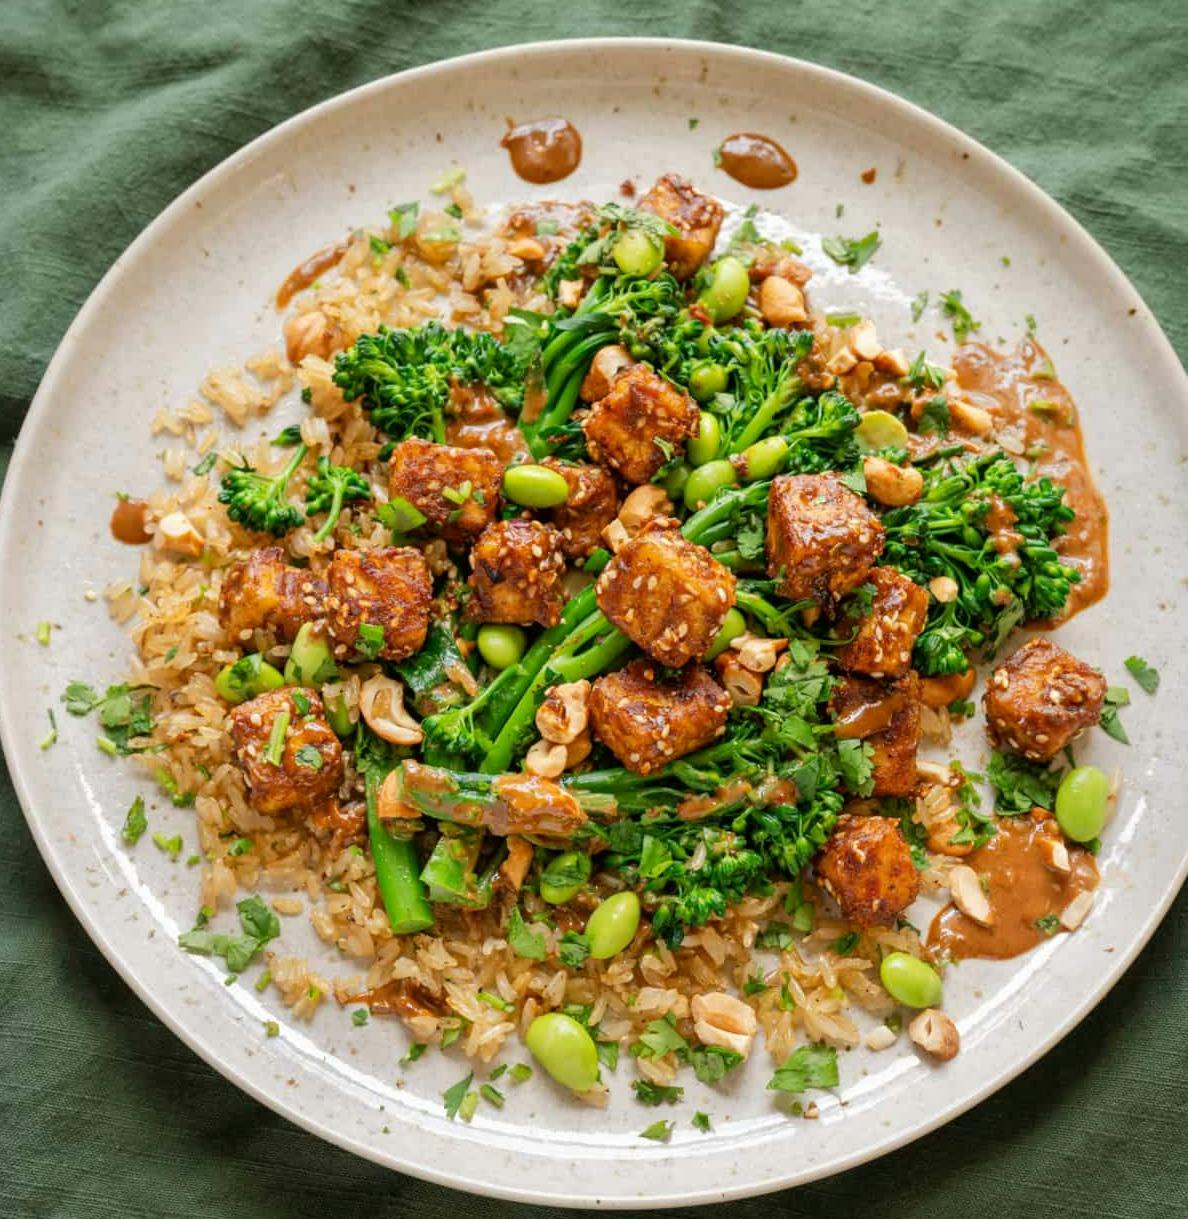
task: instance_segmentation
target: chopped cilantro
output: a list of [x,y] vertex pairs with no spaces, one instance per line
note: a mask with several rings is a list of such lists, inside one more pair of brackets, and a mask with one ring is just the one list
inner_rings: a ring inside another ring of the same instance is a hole
[[163,833],[157,832],[152,835],[152,841],[162,852],[168,854],[173,862],[176,862],[183,847],[183,840],[180,834],[167,838]]
[[237,837],[230,845],[228,849],[228,854],[233,857],[239,857],[253,850],[253,843],[251,839],[244,837]]
[[513,907],[509,915],[506,931],[507,943],[518,956],[534,960],[544,960],[547,953],[545,934],[531,931],[525,922],[518,907]]
[[1035,806],[1051,811],[1054,807],[1055,797],[1063,772],[1059,769],[1052,770],[1045,764],[1031,762],[1018,756],[994,751],[991,756],[985,775],[996,795],[995,811],[1001,815],[1015,815],[1029,812]]
[[353,1011],[351,1015],[352,1023],[357,1027],[362,1027],[368,1023],[369,1015],[369,1010],[364,1006]]
[[951,424],[951,417],[948,402],[944,395],[938,395],[931,398],[925,405],[920,417],[918,426],[921,433],[926,434],[936,434],[943,438],[948,436]]
[[405,240],[415,231],[419,212],[419,203],[415,202],[400,204],[389,210],[388,214],[391,222],[396,231],[398,240]]
[[585,962],[589,955],[589,943],[587,937],[582,933],[567,931],[562,936],[558,946],[558,955],[563,964],[572,969],[580,968]]
[[270,1038],[279,1036],[280,1030],[278,1022],[272,1020],[264,1022],[265,1035]]
[[922,291],[911,301],[910,308],[912,320],[914,323],[919,321],[927,306],[929,299],[929,291]]
[[283,428],[270,442],[272,446],[286,448],[297,447],[302,441],[300,425],[292,424]]
[[473,1079],[473,1073],[471,1072],[447,1089],[443,1094],[445,1112],[451,1122],[458,1114]]
[[761,970],[756,969],[755,972],[746,979],[743,985],[743,993],[748,996],[762,993],[768,989],[768,985],[764,976]]
[[135,845],[146,831],[148,825],[144,801],[142,797],[138,795],[133,801],[127,812],[121,832],[121,837],[124,843],[129,846]]
[[1103,731],[1113,739],[1123,744],[1130,745],[1129,738],[1119,716],[1119,709],[1130,704],[1129,692],[1125,687],[1109,686],[1107,690],[1099,723]]
[[414,1042],[410,1046],[406,1053],[398,1061],[399,1065],[408,1065],[418,1060],[425,1052],[428,1047],[426,1043]]
[[731,1070],[738,1066],[743,1060],[742,1055],[735,1051],[718,1046],[700,1046],[693,1049],[690,1058],[696,1078],[701,1082],[708,1085],[717,1083]]
[[296,751],[295,760],[298,765],[317,771],[323,768],[324,762],[323,756],[318,748],[310,743],[302,746]]
[[1034,923],[1035,927],[1047,936],[1053,936],[1060,928],[1060,921],[1058,916],[1052,913],[1048,913],[1037,918]]
[[466,1027],[467,1022],[463,1020],[459,1020],[459,1022],[443,1030],[440,1041],[440,1045],[443,1050],[448,1048],[460,1038]]
[[711,1121],[709,1115],[702,1111],[696,1111],[691,1120],[693,1127],[702,1133],[710,1133],[712,1130]]
[[382,625],[364,622],[360,625],[355,644],[356,650],[364,659],[375,660],[385,645],[385,633]]
[[684,1092],[683,1087],[659,1085],[647,1080],[637,1079],[632,1082],[632,1087],[638,1100],[645,1105],[656,1106],[663,1104],[675,1104],[682,1099]]
[[192,473],[197,476],[202,476],[208,474],[215,464],[217,460],[217,452],[213,450],[200,459],[192,468]]
[[954,336],[959,343],[964,341],[970,334],[979,330],[982,324],[975,320],[962,299],[961,291],[955,289],[942,294],[940,301],[942,312],[951,319]]
[[829,946],[830,950],[843,957],[852,953],[859,943],[859,934],[855,931],[850,931],[831,942]]
[[848,267],[851,273],[855,273],[870,260],[881,246],[881,236],[875,230],[860,238],[848,238],[839,236],[823,239],[822,246],[824,253],[839,265]]
[[[200,955],[222,956],[229,972],[241,973],[264,946],[280,934],[279,920],[257,894],[237,903],[242,935],[234,936],[212,932],[206,929],[211,915],[203,907],[193,929],[179,936],[179,946],[186,951]],[[311,999],[321,998],[311,986]]]
[[639,1133],[640,1137],[654,1141],[668,1143],[674,1127],[673,1121],[658,1120]]
[[680,1055],[688,1055],[690,1046],[675,1027],[675,1019],[670,1012],[667,1016],[650,1022],[640,1036],[639,1041],[632,1045],[631,1051],[636,1057],[657,1058],[670,1053]]
[[925,352],[921,350],[909,366],[909,371],[903,379],[904,383],[921,390],[926,389],[937,390],[942,388],[945,382],[945,370],[940,366],[933,364],[927,360]]
[[767,1089],[790,1093],[798,1093],[810,1088],[834,1088],[839,1082],[836,1048],[820,1044],[809,1044],[795,1050],[776,1071],[767,1085]]
[[1126,668],[1139,686],[1148,694],[1152,695],[1156,693],[1160,682],[1160,673],[1142,658],[1136,655],[1132,655],[1126,659],[1124,663]]

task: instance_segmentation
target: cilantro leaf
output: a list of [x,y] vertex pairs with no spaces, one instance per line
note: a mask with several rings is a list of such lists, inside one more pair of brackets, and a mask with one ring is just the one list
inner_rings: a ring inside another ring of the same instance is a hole
[[742,1055],[735,1051],[716,1046],[699,1046],[692,1050],[691,1061],[696,1077],[700,1082],[711,1085],[717,1083],[731,1070],[738,1066],[743,1060]]
[[979,330],[982,324],[975,320],[962,299],[962,291],[954,289],[943,294],[940,299],[942,312],[951,319],[954,336],[958,343],[964,342],[970,334]]
[[518,907],[513,907],[509,915],[506,930],[506,938],[509,946],[520,957],[535,960],[544,960],[546,955],[546,940],[544,934],[531,931],[525,922]]
[[658,1085],[644,1079],[637,1079],[632,1082],[632,1086],[638,1100],[645,1105],[656,1106],[663,1104],[675,1104],[682,1099],[684,1092],[683,1087]]
[[687,1056],[690,1048],[688,1043],[675,1028],[675,1019],[670,1015],[650,1022],[640,1036],[639,1041],[632,1046],[632,1053],[638,1057],[657,1058],[669,1053],[674,1053],[680,1056]]
[[135,845],[146,830],[148,825],[143,797],[137,795],[127,812],[121,832],[121,837],[124,843],[129,846]]
[[709,1115],[702,1111],[696,1111],[692,1118],[691,1123],[700,1133],[710,1133],[712,1129]]
[[640,1137],[655,1141],[667,1143],[670,1139],[674,1126],[673,1121],[657,1120],[640,1133]]
[[459,1112],[473,1079],[473,1072],[449,1087],[443,1094],[444,1106],[447,1117],[451,1121],[455,1119]]
[[849,238],[838,236],[823,239],[822,246],[824,253],[839,265],[848,267],[851,273],[855,273],[870,260],[881,246],[881,238],[876,229],[861,238]]
[[839,1079],[836,1048],[821,1044],[811,1044],[800,1047],[788,1057],[782,1066],[778,1068],[766,1087],[770,1090],[792,1093],[804,1091],[808,1088],[829,1088],[837,1086]]
[[1015,755],[1005,754],[994,751],[986,770],[986,778],[996,793],[995,811],[1001,815],[1015,815],[1028,812],[1036,806],[1050,811],[1054,808],[1056,792],[1063,774],[1061,769],[1050,770],[1047,765],[1034,763]]
[[1160,681],[1160,673],[1142,658],[1133,654],[1124,661],[1125,666],[1139,686],[1148,694],[1153,695],[1158,689]]

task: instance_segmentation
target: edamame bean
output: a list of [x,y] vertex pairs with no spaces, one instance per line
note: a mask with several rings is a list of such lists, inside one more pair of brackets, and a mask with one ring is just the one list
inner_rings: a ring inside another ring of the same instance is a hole
[[486,624],[479,628],[477,639],[477,647],[484,661],[494,669],[503,670],[515,665],[523,656],[526,646],[526,633],[520,626],[497,624]]
[[726,321],[738,314],[746,303],[750,288],[750,278],[746,267],[738,258],[728,255],[718,260],[712,268],[709,282],[701,293],[700,300],[715,323]]
[[1065,835],[1074,842],[1085,843],[1098,837],[1104,827],[1108,805],[1110,785],[1107,776],[1095,766],[1080,766],[1069,771],[1061,781],[1056,794],[1055,811],[1058,824]]
[[856,434],[860,442],[869,449],[875,451],[889,447],[898,448],[906,445],[908,436],[907,428],[895,415],[883,410],[873,410],[863,414],[856,430]]
[[789,449],[787,442],[781,437],[776,436],[763,439],[746,448],[741,455],[745,478],[749,481],[755,481],[772,477],[782,470],[787,460]]
[[264,660],[260,653],[248,655],[222,669],[215,679],[216,692],[228,702],[239,704],[268,690],[279,688],[285,685],[285,679],[281,672]]
[[713,660],[729,646],[732,640],[746,632],[746,622],[741,612],[735,608],[731,608],[727,613],[720,628],[704,658],[707,662]]
[[703,403],[712,399],[716,394],[724,392],[728,383],[728,374],[725,368],[716,364],[707,363],[697,365],[690,374],[689,391],[696,400]]
[[885,956],[880,967],[880,976],[883,986],[896,1001],[906,1006],[920,1009],[939,1006],[943,996],[943,988],[939,975],[929,964],[906,952],[896,951]]
[[589,917],[585,930],[591,958],[602,960],[615,956],[631,942],[639,925],[641,914],[639,898],[633,891],[628,890],[613,895],[603,900]]
[[690,467],[686,464],[682,463],[673,467],[664,481],[665,490],[671,500],[675,501],[683,498],[684,491],[691,472]]
[[629,229],[618,236],[613,249],[613,256],[616,263],[625,274],[639,276],[648,276],[660,266],[664,256],[664,243],[660,238],[639,229]]
[[599,1077],[597,1049],[588,1031],[572,1017],[558,1012],[550,1012],[534,1018],[524,1038],[529,1050],[547,1073],[560,1084],[577,1092],[584,1092],[594,1087]]
[[700,466],[691,472],[685,485],[683,495],[686,506],[693,511],[708,502],[719,489],[733,485],[737,482],[737,475],[731,463],[724,459],[717,459]]
[[325,634],[312,623],[306,623],[301,626],[293,643],[284,671],[284,677],[287,684],[320,687],[327,682],[334,680],[338,674]]
[[552,905],[561,905],[571,900],[584,887],[591,873],[591,862],[589,856],[581,852],[571,851],[556,855],[546,866],[541,875],[539,889],[542,899]]
[[569,487],[564,477],[556,471],[543,466],[532,464],[522,464],[508,467],[503,477],[503,493],[508,500],[520,506],[540,509],[554,507],[567,501],[569,494]]
[[687,443],[687,457],[689,464],[695,467],[703,466],[717,457],[721,444],[721,427],[719,421],[712,413],[703,411],[700,415],[697,435]]

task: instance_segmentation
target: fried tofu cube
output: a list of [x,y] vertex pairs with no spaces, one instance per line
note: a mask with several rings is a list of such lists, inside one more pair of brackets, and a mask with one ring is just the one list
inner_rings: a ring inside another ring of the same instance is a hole
[[835,720],[837,736],[842,739],[863,739],[872,745],[873,788],[870,794],[877,797],[906,797],[914,794],[917,786],[916,757],[921,735],[920,688],[918,674],[911,670],[903,677],[889,682],[858,675],[844,677],[836,685],[830,700],[830,710]]
[[473,571],[468,582],[474,591],[465,612],[470,620],[485,623],[552,626],[559,620],[565,597],[560,581],[565,567],[561,534],[550,525],[525,517],[490,524],[475,543],[470,558]]
[[596,580],[597,605],[612,623],[658,663],[675,669],[704,657],[735,601],[736,583],[735,574],[714,559],[707,549],[686,539],[673,518],[653,518],[636,535],[623,544]]
[[256,629],[269,629],[290,642],[304,623],[317,620],[324,615],[327,582],[306,570],[289,566],[280,547],[273,546],[253,551],[247,559],[232,565],[223,576],[219,598],[220,619],[229,639],[235,642],[247,641]]
[[881,678],[902,677],[911,666],[914,645],[926,622],[929,595],[926,590],[896,570],[886,567],[874,567],[866,579],[875,589],[869,614],[856,623],[851,620],[842,623],[840,634],[856,628],[854,638],[836,652],[835,659],[842,669]]
[[432,584],[430,570],[422,552],[410,547],[392,547],[363,551],[336,549],[328,570],[328,628],[338,658],[356,653],[369,659],[402,660],[421,649],[428,631]]
[[838,821],[835,831],[817,858],[815,865],[817,878],[838,904],[846,918],[860,927],[893,926],[900,914],[917,898],[920,887],[919,873],[914,865],[910,849],[896,820],[879,816],[843,815]]
[[562,536],[562,552],[570,559],[584,558],[602,544],[602,530],[615,519],[619,506],[618,490],[614,477],[600,466],[567,463],[554,458],[546,458],[540,463],[562,475],[569,487],[569,497],[564,504],[551,511],[551,522]]
[[1029,759],[1040,761],[1053,758],[1082,731],[1099,721],[1107,690],[1107,680],[1098,672],[1046,638],[1032,638],[992,671],[983,700],[989,736],[996,745],[1019,752]]
[[689,665],[677,675],[662,679],[657,664],[642,658],[596,680],[587,703],[594,733],[630,771],[643,775],[653,773],[672,761],[711,743],[723,730],[732,701],[702,665]]
[[505,464],[493,450],[480,447],[455,447],[413,438],[397,444],[388,465],[390,499],[405,499],[426,518],[426,527],[450,542],[462,542],[475,537],[494,520],[497,512]]
[[232,709],[227,718],[237,761],[244,772],[252,806],[266,816],[296,809],[312,809],[332,799],[344,777],[342,746],[325,718],[322,700],[313,689],[283,688],[270,690]]
[[827,608],[864,583],[885,542],[883,526],[861,497],[849,489],[836,474],[782,475],[773,481],[769,500],[766,541],[769,576],[781,580],[780,593],[791,600],[813,598]]
[[677,232],[665,237],[665,251],[669,269],[677,279],[686,280],[696,272],[712,251],[723,219],[723,209],[716,199],[698,192],[687,179],[674,173],[660,177],[639,202],[639,209],[654,213],[669,223]]
[[582,424],[589,453],[594,461],[613,468],[627,483],[646,484],[673,455],[683,454],[687,440],[696,434],[701,412],[693,399],[644,364],[636,364],[619,375],[608,393],[594,405]]

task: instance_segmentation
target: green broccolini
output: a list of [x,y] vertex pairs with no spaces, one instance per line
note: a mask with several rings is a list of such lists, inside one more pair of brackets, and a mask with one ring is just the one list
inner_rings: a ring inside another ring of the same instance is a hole
[[242,466],[229,469],[222,477],[218,500],[227,507],[228,517],[250,529],[280,537],[302,524],[305,518],[300,509],[287,500],[286,496],[288,484],[306,456],[309,447],[301,443],[284,468],[274,476],[262,475],[245,460]]
[[327,512],[327,518],[314,536],[314,541],[319,542],[332,534],[345,503],[372,498],[372,491],[370,485],[362,474],[348,467],[332,465],[327,456],[319,456],[315,474],[309,479],[306,489],[306,516],[311,517],[321,512]]

